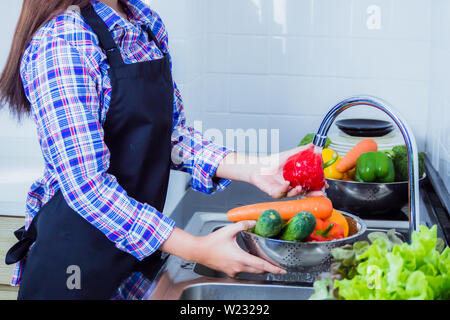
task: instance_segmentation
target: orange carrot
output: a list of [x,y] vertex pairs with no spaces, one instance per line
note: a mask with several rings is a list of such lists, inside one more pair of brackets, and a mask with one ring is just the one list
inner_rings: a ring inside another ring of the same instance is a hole
[[262,212],[271,209],[275,210],[279,212],[283,220],[291,220],[297,213],[305,211],[312,213],[316,218],[325,219],[331,216],[333,208],[331,200],[324,197],[312,197],[303,199],[284,201],[261,203],[244,206],[232,209],[233,210],[228,211],[227,216],[230,221],[236,222],[246,220],[258,220],[258,219]]
[[344,237],[347,237],[349,234],[349,227],[348,223],[346,219],[339,211],[335,210],[333,210],[332,215],[326,220],[324,221],[328,221],[333,222],[339,224],[342,228],[344,232]]
[[348,152],[336,166],[336,170],[342,173],[344,173],[354,168],[358,159],[363,153],[372,152],[378,152],[378,146],[376,142],[371,139],[364,139],[358,143],[355,147]]

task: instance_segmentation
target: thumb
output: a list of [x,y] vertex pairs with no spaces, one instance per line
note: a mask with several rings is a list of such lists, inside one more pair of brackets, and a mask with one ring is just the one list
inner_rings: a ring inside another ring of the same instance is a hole
[[256,225],[256,221],[252,220],[249,220],[245,221],[241,221],[227,227],[228,228],[227,231],[229,232],[230,236],[234,236],[238,234],[239,232],[244,231],[245,231],[252,228]]

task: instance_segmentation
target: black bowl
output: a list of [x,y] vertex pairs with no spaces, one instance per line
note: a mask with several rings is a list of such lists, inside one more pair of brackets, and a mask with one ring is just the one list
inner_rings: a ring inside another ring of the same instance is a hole
[[381,120],[369,119],[344,119],[336,122],[337,127],[342,131],[347,134],[351,136],[362,137],[379,137],[384,136],[390,133],[395,129],[394,125],[390,122]]

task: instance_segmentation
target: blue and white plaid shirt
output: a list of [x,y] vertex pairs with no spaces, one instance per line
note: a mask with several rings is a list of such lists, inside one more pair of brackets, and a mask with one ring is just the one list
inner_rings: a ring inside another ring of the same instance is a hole
[[[57,191],[61,190],[69,206],[107,236],[117,247],[141,260],[155,252],[170,235],[174,227],[174,221],[163,215],[150,205],[133,200],[118,183],[115,177],[107,173],[109,165],[109,153],[104,141],[102,126],[106,118],[111,99],[111,83],[108,73],[109,65],[94,33],[77,10],[70,10],[53,18],[36,33],[24,54],[21,66],[21,75],[26,95],[31,104],[33,117],[37,127],[40,145],[45,162],[44,175],[32,185],[28,195],[26,211],[26,228],[44,204],[50,200]],[[223,190],[231,181],[214,178],[219,162],[232,151],[204,139],[201,134],[186,126],[181,95],[175,83],[174,98],[174,117],[172,139],[172,169],[186,171],[192,175],[191,188],[206,193]],[[162,50],[168,53],[168,36],[161,18],[140,0],[127,0],[129,20],[124,19],[111,8],[100,2],[92,0],[93,7],[108,27],[120,49],[125,63],[134,63],[163,58],[163,55],[142,26],[149,26],[161,44]],[[118,290],[115,298],[140,298],[152,285],[139,273],[134,273]],[[12,281],[13,286],[19,284],[24,261],[17,264]]]

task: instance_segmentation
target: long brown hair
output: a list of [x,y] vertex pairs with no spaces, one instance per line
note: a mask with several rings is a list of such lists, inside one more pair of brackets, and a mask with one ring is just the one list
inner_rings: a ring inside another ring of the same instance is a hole
[[31,107],[25,95],[20,74],[20,64],[24,53],[33,36],[38,29],[57,15],[63,12],[70,6],[76,6],[83,7],[89,4],[91,0],[24,0],[19,20],[15,32],[10,52],[4,69],[0,77],[0,110],[5,104],[9,105],[11,112],[19,118],[30,113]]

